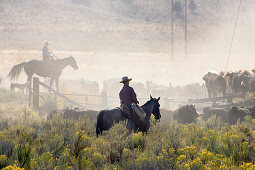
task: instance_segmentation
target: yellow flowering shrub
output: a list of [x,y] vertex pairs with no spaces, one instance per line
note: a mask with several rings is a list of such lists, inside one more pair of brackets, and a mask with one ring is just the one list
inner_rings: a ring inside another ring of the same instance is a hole
[[136,164],[142,166],[148,164],[148,165],[153,164],[155,164],[156,158],[154,154],[148,151],[149,152],[141,153],[137,156],[137,159],[135,161]]
[[10,165],[6,167],[1,170],[24,170],[24,168],[20,168],[15,165],[14,166]]
[[40,168],[53,168],[54,166],[54,160],[53,156],[51,152],[44,152],[39,159],[37,163],[42,167]]
[[7,164],[7,159],[6,155],[0,155],[0,168],[2,168],[6,166]]
[[205,164],[212,160],[213,158],[213,154],[205,149],[203,151],[199,153],[199,156],[202,162]]
[[255,165],[251,163],[247,163],[243,162],[240,166],[241,169],[244,170],[254,170],[255,169]]
[[[6,119],[0,115],[0,167],[4,169],[29,169],[33,170],[38,169],[53,169],[57,170],[64,169],[183,169],[187,170],[200,169],[204,170],[211,169],[220,169],[224,170],[233,169],[255,169],[255,119],[242,122],[235,125],[230,125],[219,123],[216,117],[208,121],[199,120],[196,123],[184,125],[175,122],[167,123],[163,126],[155,124],[151,124],[150,130],[145,135],[141,132],[128,134],[125,122],[117,124],[97,138],[95,132],[95,125],[86,118],[75,120],[64,119],[63,115],[59,114],[50,119],[44,120],[39,120],[35,117],[31,116],[29,121],[19,121],[24,119],[17,116],[18,119]],[[11,114],[15,108],[9,107]],[[23,110],[18,112],[23,114]],[[0,106],[0,113],[2,108]]]
[[93,153],[91,160],[93,164],[97,167],[101,167],[104,163],[105,161],[105,157],[99,153],[95,152],[96,153]]
[[145,145],[145,138],[142,133],[143,132],[140,132],[132,134],[132,140],[134,148],[136,148],[143,149]]

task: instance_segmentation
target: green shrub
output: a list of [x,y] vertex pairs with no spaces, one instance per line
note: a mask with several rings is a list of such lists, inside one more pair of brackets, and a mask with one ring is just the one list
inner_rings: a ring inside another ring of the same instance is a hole
[[126,128],[125,121],[115,125],[110,129],[97,138],[95,134],[95,124],[86,119],[74,120],[64,119],[61,114],[57,114],[46,120],[37,116],[29,116],[29,121],[23,119],[24,113],[23,108],[8,107],[2,108],[8,114],[14,115],[7,118],[0,115],[0,153],[0,168],[16,169],[20,168],[31,169],[254,169],[255,155],[255,120],[251,120],[251,117],[246,117],[244,122],[230,126],[226,124],[219,123],[215,116],[207,121],[202,121],[192,124],[187,125],[177,124],[173,122],[167,123],[162,127],[152,122],[150,129],[147,134],[129,132]]

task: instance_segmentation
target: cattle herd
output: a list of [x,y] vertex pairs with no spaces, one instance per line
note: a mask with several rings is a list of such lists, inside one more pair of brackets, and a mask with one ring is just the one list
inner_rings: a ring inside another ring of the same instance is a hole
[[244,121],[246,116],[250,116],[250,118],[254,119],[255,117],[255,106],[251,107],[236,106],[216,107],[206,107],[203,109],[203,113],[198,113],[194,105],[186,105],[181,107],[174,111],[166,109],[161,109],[161,116],[162,114],[161,124],[163,124],[171,121],[175,121],[179,123],[184,124],[194,123],[198,121],[199,120],[203,120],[205,121],[214,116],[222,121],[222,123],[227,123],[231,125],[235,124],[239,121],[240,123]]
[[205,82],[208,94],[208,97],[218,97],[223,96],[227,94],[234,94],[232,95],[240,94],[244,94],[248,92],[255,92],[255,69],[252,69],[252,72],[245,70],[233,72],[219,72],[221,73],[213,72],[208,72],[208,73],[204,75],[203,79]]
[[[198,117],[202,120],[206,120],[213,116],[220,119],[223,123],[236,124],[238,121],[243,122],[246,116],[250,116],[253,120],[255,117],[255,101],[246,101],[239,103],[232,103],[224,105],[218,105],[214,104],[213,106],[209,107],[203,107],[203,113],[199,114],[196,110],[194,105],[189,105],[183,106],[176,110],[177,111],[172,111],[165,109],[162,110],[162,118],[167,115],[167,119],[175,120],[179,123],[183,123],[183,124],[196,122]],[[219,97],[227,95],[225,94],[230,94],[234,95],[241,94],[245,95],[248,92],[255,93],[255,69],[251,69],[253,70],[250,72],[246,70],[242,71],[230,72],[219,72],[221,73],[214,72],[210,72],[206,73],[203,77],[207,90],[208,96],[209,98],[214,97]]]
[[[194,123],[198,121],[199,120],[203,120],[205,121],[214,116],[222,121],[222,123],[227,123],[231,125],[235,124],[239,121],[240,123],[244,121],[246,116],[250,116],[250,118],[255,119],[255,106],[241,106],[238,104],[234,104],[233,106],[229,105],[224,107],[220,106],[204,107],[203,109],[203,113],[199,113],[196,109],[194,105],[188,105],[182,106],[179,108],[173,111],[174,110],[164,109],[160,109],[160,112],[162,117],[160,123],[162,125],[169,122],[175,121],[179,123],[184,124]],[[48,115],[48,119],[52,119],[54,114],[58,113],[62,113],[64,118],[69,119],[73,119],[77,120],[85,117],[89,118],[92,122],[96,122],[97,118],[98,111],[92,110],[81,111],[79,110],[74,110],[66,109],[68,110],[64,110],[61,112],[52,112],[52,113]]]

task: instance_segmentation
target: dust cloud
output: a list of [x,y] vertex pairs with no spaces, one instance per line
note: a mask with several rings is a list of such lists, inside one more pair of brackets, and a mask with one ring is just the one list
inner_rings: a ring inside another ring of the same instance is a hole
[[[194,83],[203,83],[201,78],[204,73],[210,70],[220,71],[225,69],[239,3],[239,0],[227,1],[229,0],[197,1],[188,1],[187,60],[185,60],[184,47],[184,1],[174,1],[174,43],[173,60],[171,56],[171,0],[152,1],[130,0],[54,0],[1,0],[0,5],[0,35],[1,39],[0,46],[0,76],[4,78],[4,85],[8,86],[10,82],[6,76],[13,65],[34,59],[42,60],[42,42],[49,39],[52,43],[49,48],[61,59],[70,55],[74,56],[79,66],[79,70],[75,71],[70,68],[64,70],[61,79],[80,79],[96,81],[102,86],[103,79],[120,78],[125,75],[132,77],[135,81],[143,82],[150,81],[167,86],[170,82],[173,86]],[[253,43],[255,39],[254,29],[255,23],[253,19],[255,1],[247,0],[242,2],[228,69],[233,71],[241,69],[249,69],[254,68],[254,57],[255,49]],[[19,82],[26,81],[25,73],[21,75]]]

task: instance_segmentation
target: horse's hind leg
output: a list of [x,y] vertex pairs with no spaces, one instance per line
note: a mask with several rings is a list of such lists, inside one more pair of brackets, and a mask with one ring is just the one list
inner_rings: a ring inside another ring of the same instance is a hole
[[26,84],[25,91],[26,96],[28,93],[29,87],[28,86],[30,85]]
[[59,79],[57,78],[55,79],[56,87],[56,91],[59,92],[58,83],[59,85]]
[[29,101],[29,106],[31,106],[31,94],[32,96],[31,83],[32,75],[28,75],[27,84],[28,82],[29,94],[29,98],[28,101],[29,99],[28,103]]

